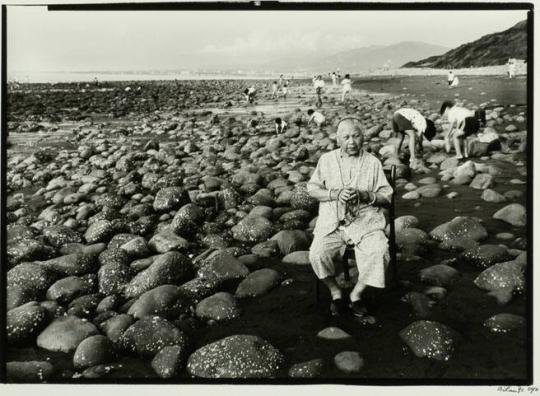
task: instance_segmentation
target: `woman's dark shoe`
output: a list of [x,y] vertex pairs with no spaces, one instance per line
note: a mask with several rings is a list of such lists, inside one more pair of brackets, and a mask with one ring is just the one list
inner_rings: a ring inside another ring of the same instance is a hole
[[350,307],[349,305],[352,315],[358,318],[362,318],[367,314],[367,310],[363,303],[359,300],[353,302],[351,302]]
[[343,298],[339,298],[339,299],[332,300],[330,304],[330,312],[332,316],[340,316],[346,313],[347,307],[345,302]]

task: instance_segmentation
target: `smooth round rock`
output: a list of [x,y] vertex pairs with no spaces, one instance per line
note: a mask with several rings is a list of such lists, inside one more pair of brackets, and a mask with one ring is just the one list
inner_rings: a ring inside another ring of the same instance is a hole
[[191,376],[206,378],[275,378],[284,360],[283,355],[267,341],[259,337],[251,335],[233,335],[204,346],[195,351],[188,359],[187,370]]
[[453,330],[445,325],[434,321],[420,320],[413,323],[401,330],[399,334],[401,338],[413,352],[418,357],[426,357],[432,359],[443,361],[449,360],[454,352],[457,333]]
[[320,339],[321,338],[329,340],[339,340],[350,339],[351,335],[339,328],[335,327],[329,327],[320,331],[317,335]]
[[67,316],[56,319],[43,330],[37,338],[37,345],[41,348],[54,352],[60,352],[69,353],[74,351],[83,340],[90,336],[99,334],[98,330],[92,323],[74,316]]
[[48,311],[35,301],[32,301],[10,310],[7,313],[6,322],[7,342],[13,344],[23,342],[30,339],[47,324],[48,316]]
[[220,292],[204,299],[198,303],[195,312],[199,319],[220,321],[229,320],[239,317],[241,313],[240,308],[234,296],[226,292]]
[[346,373],[359,373],[364,366],[364,360],[358,352],[352,351],[344,351],[337,354],[334,358],[334,362],[337,368],[342,371]]
[[85,339],[79,344],[74,353],[73,360],[74,367],[79,370],[83,370],[90,367],[105,363],[112,362],[115,358],[113,350],[113,345],[109,339],[102,335],[95,335]]
[[292,365],[289,369],[288,375],[292,378],[313,378],[320,377],[324,368],[324,359],[314,359],[309,361],[297,363]]

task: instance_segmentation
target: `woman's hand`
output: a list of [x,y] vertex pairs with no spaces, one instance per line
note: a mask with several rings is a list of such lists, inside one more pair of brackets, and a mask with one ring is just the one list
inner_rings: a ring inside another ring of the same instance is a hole
[[355,198],[357,193],[355,189],[351,188],[346,188],[341,190],[339,194],[338,199],[342,204],[346,204],[349,201]]
[[365,190],[358,190],[357,192],[360,202],[365,203],[371,202],[372,198],[372,197],[369,191]]

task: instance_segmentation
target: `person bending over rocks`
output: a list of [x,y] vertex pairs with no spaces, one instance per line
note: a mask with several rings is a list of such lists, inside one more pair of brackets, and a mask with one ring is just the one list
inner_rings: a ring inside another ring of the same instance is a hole
[[275,127],[276,135],[278,135],[284,133],[286,129],[288,124],[283,120],[279,117],[275,119]]
[[394,113],[392,121],[393,130],[396,136],[400,133],[401,137],[397,150],[398,156],[406,134],[409,138],[410,166],[414,169],[417,164],[417,158],[416,153],[423,154],[423,148],[422,144],[424,136],[429,140],[432,140],[436,132],[435,123],[431,120],[424,117],[421,113],[414,109],[408,108],[401,108]]
[[319,214],[314,231],[314,238],[309,251],[309,260],[316,275],[328,288],[332,298],[330,309],[331,315],[339,315],[345,313],[347,306],[343,293],[336,281],[336,270],[334,261],[339,251],[348,244],[353,244],[359,274],[357,282],[350,293],[348,307],[353,315],[367,320],[367,311],[361,299],[364,289],[368,286],[383,288],[385,284],[385,269],[389,262],[388,241],[384,231],[386,223],[384,214],[381,208],[389,205],[393,191],[385,176],[381,162],[374,156],[362,148],[364,137],[360,124],[355,119],[345,118],[337,125],[337,141],[339,148],[322,155],[311,178],[307,184],[307,190],[310,195],[319,201]]
[[252,87],[247,88],[244,92],[246,103],[253,103],[255,96],[256,90],[254,86],[250,86]]
[[[466,108],[457,106],[451,101],[445,101],[442,105],[440,111],[441,116],[446,117],[449,124],[448,131],[445,137],[446,152],[449,153],[451,149],[450,145],[450,141],[453,141],[457,159],[468,158],[468,145],[466,141],[468,137],[475,135],[479,130],[480,124],[476,116],[475,112]],[[463,153],[461,148],[462,144],[464,146]]]
[[313,121],[319,128],[324,124],[326,120],[325,116],[321,113],[312,109],[308,109],[307,113],[309,117],[308,122],[308,126]]

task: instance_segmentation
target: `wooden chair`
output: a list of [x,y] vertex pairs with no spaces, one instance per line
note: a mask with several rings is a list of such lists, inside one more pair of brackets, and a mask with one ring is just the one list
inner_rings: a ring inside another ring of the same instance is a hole
[[[398,283],[397,274],[396,250],[395,233],[395,192],[396,170],[396,166],[394,164],[388,171],[384,171],[391,186],[394,191],[387,214],[388,214],[387,219],[389,226],[389,234],[388,236],[390,261],[387,270],[387,278],[389,278],[388,284],[390,288],[396,287]],[[347,245],[341,262],[345,281],[350,281],[349,264],[349,260],[354,260],[354,245]],[[320,292],[320,285],[322,282],[315,276],[315,294],[316,302],[319,302]]]

